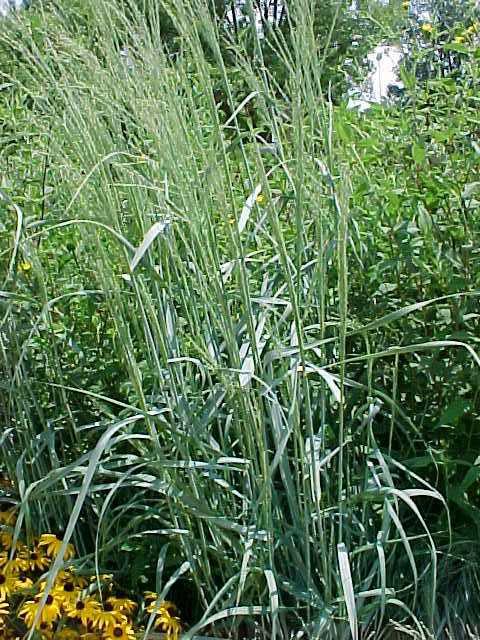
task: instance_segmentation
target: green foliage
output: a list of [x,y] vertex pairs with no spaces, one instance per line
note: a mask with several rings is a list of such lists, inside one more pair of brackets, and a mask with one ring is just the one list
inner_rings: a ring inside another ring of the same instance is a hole
[[[345,109],[343,64],[351,54],[352,32],[359,29],[360,59],[375,35],[367,30],[384,15],[377,5],[332,16],[332,6],[300,1],[261,34],[239,20],[234,37],[208,3],[132,3],[92,2],[48,3],[7,23],[0,37],[4,88],[0,94],[2,184],[0,361],[3,370],[0,409],[5,426],[0,457],[3,470],[15,481],[19,514],[31,534],[43,529],[74,537],[82,570],[125,573],[132,591],[148,585],[160,593],[170,577],[192,634],[207,628],[221,636],[249,625],[281,637],[301,629],[316,637],[346,637],[350,630],[366,635],[385,629],[393,619],[440,636],[448,627],[454,638],[477,625],[479,500],[479,314],[478,87],[477,52],[473,39],[462,55],[462,74],[436,74],[421,84],[410,67],[403,70],[407,92],[401,104],[375,107],[363,115]],[[404,23],[392,6],[385,32]],[[263,149],[270,140],[278,141],[273,153]]]

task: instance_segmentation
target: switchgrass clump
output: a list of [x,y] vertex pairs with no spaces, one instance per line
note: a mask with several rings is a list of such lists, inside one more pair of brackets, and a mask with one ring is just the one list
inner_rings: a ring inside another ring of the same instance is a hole
[[[18,17],[16,36],[2,32],[2,44],[19,57],[18,88],[34,100],[22,126],[35,129],[37,141],[28,161],[38,183],[23,198],[13,189],[0,191],[9,219],[6,231],[0,343],[4,381],[1,405],[6,424],[0,461],[12,485],[7,489],[18,508],[18,524],[32,533],[55,529],[64,542],[46,580],[49,590],[63,565],[62,554],[72,539],[83,562],[102,573],[119,572],[136,591],[147,584],[164,598],[176,590],[188,603],[186,635],[257,632],[267,636],[360,637],[387,632],[393,619],[421,637],[471,623],[467,607],[448,601],[448,575],[457,544],[469,538],[468,525],[457,529],[450,517],[452,482],[457,471],[445,440],[453,422],[475,437],[478,368],[474,238],[479,226],[464,210],[474,197],[451,192],[447,207],[440,203],[441,180],[428,163],[435,152],[447,158],[453,174],[461,171],[454,152],[415,140],[416,107],[358,116],[333,103],[321,81],[325,52],[313,36],[312,4],[302,0],[289,9],[288,36],[272,31],[267,42],[282,69],[282,81],[263,59],[266,47],[257,29],[249,29],[247,42],[229,41],[203,1],[160,4],[177,36],[174,52],[164,47],[156,5],[102,1],[84,3],[81,14],[53,5],[39,12],[34,39],[26,29],[30,14]],[[454,240],[449,228],[459,209],[466,215],[461,238]],[[468,503],[476,479],[475,460],[466,460],[470,475],[465,488]],[[462,180],[469,185],[476,166],[473,158],[462,164]],[[475,598],[476,568],[465,584]],[[399,127],[405,134],[404,146],[396,147]],[[247,91],[238,95],[238,73]]]

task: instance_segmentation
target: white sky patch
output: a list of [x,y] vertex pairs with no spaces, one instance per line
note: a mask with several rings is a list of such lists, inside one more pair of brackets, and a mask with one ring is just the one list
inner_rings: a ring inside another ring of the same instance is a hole
[[7,15],[8,10],[13,8],[18,9],[23,5],[23,0],[0,0],[0,16],[4,16]]
[[403,83],[399,80],[398,71],[398,67],[403,55],[400,47],[386,44],[379,44],[367,57],[371,69],[363,83],[353,88],[350,92],[350,97],[348,105],[351,109],[357,107],[361,110],[367,110],[372,103],[378,103],[387,98],[389,86],[403,87]]

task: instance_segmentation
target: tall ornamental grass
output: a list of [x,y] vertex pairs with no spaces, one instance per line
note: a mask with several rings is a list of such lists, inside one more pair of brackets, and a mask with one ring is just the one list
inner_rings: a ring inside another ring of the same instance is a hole
[[[329,101],[329,88],[319,84],[329,44],[315,41],[311,2],[292,2],[288,33],[272,32],[269,42],[287,79],[281,83],[263,60],[264,44],[252,24],[245,43],[228,41],[202,0],[161,4],[179,35],[175,52],[164,49],[154,1],[142,4],[89,0],[79,10],[48,6],[37,14],[35,32],[28,32],[26,14],[1,33],[2,42],[18,59],[18,77],[11,79],[32,99],[33,166],[43,178],[41,200],[13,200],[4,188],[0,193],[12,229],[2,249],[3,279],[0,330],[3,429],[0,462],[16,486],[19,517],[15,533],[51,530],[73,540],[82,554],[76,564],[87,571],[130,573],[134,590],[147,582],[175,593],[187,625],[186,638],[207,633],[225,636],[246,625],[247,632],[286,638],[297,632],[316,638],[382,637],[393,619],[419,637],[463,627],[455,615],[459,600],[439,604],[438,586],[448,580],[452,528],[446,502],[434,479],[410,463],[427,455],[419,427],[408,414],[408,394],[400,393],[405,368],[424,354],[464,353],[464,366],[474,370],[480,363],[474,344],[460,338],[437,340],[427,327],[421,339],[402,339],[403,328],[444,302],[442,296],[415,300],[364,320],[370,299],[358,300],[356,284],[367,272],[363,220],[352,202],[358,178],[374,182],[342,137],[349,115]],[[476,299],[474,290],[454,291],[453,302]],[[61,553],[48,577],[51,586]],[[246,90],[238,92],[238,73]]]

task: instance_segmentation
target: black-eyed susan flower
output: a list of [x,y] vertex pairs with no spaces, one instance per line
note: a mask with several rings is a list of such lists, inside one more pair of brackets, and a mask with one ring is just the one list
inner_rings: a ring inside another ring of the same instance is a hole
[[80,595],[80,591],[75,586],[73,581],[66,580],[59,583],[56,583],[52,591],[55,597],[64,604],[66,603],[75,604],[79,599]]
[[41,598],[37,598],[24,603],[19,612],[19,616],[23,619],[28,627],[32,627],[34,623],[38,611],[40,611],[39,618],[37,622],[37,629],[41,623],[51,624],[56,621],[60,616],[60,604],[51,593],[49,594],[43,607],[40,608],[40,602]]
[[181,623],[180,619],[176,616],[172,615],[165,609],[161,608],[156,616],[155,621],[155,627],[167,635],[168,640],[177,640],[181,632]]
[[112,596],[107,599],[107,604],[113,606],[114,610],[119,611],[127,615],[131,615],[137,607],[137,603],[130,599],[126,598],[120,598]]
[[31,578],[26,574],[22,572],[16,576],[15,591],[16,592],[27,590],[33,588],[33,582]]
[[96,629],[103,631],[107,626],[111,626],[120,625],[126,622],[127,620],[126,616],[119,610],[115,610],[112,604],[108,602],[105,602],[104,606],[97,609],[94,614],[92,621],[92,626]]
[[0,601],[4,601],[8,599],[11,594],[15,591],[16,580],[16,576],[3,568],[0,572]]
[[64,609],[68,617],[72,619],[79,620],[86,628],[89,624],[93,624],[96,614],[100,608],[100,603],[92,597],[87,597],[74,603],[64,603]]
[[[162,610],[166,610],[169,614],[174,615],[177,611],[177,607],[173,602],[167,601],[158,602],[158,596],[152,592],[145,592],[145,600],[150,602],[146,608],[146,611],[150,613],[156,613]],[[147,597],[147,593],[149,594]]]
[[13,574],[18,574],[27,570],[28,568],[28,563],[21,556],[17,554],[11,560],[9,555],[7,559],[4,563],[0,559],[0,565],[7,571]]
[[19,555],[25,562],[28,569],[32,571],[43,571],[48,568],[51,562],[51,558],[44,554],[42,548],[35,548],[31,551],[27,549],[22,551]]
[[64,582],[72,582],[76,589],[83,590],[88,586],[88,580],[83,576],[76,574],[72,567],[58,572],[55,583],[58,585]]
[[430,23],[424,23],[421,27],[422,32],[423,32],[426,34],[431,34],[433,31],[433,25]]
[[113,625],[109,625],[104,629],[103,636],[106,640],[131,640],[135,637],[133,629],[129,623],[125,621],[124,623]]
[[[57,556],[60,551],[63,541],[57,538],[57,536],[53,534],[42,534],[37,546],[39,548],[44,547],[45,549],[46,555],[52,558]],[[64,555],[64,560],[68,560],[75,556],[75,550],[72,544],[68,543]]]

